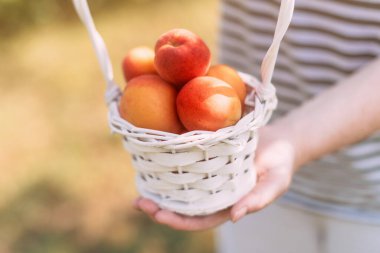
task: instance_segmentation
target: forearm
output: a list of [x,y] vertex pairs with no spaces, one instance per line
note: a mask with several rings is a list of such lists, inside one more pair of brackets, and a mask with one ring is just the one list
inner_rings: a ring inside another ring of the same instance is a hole
[[338,150],[338,149],[361,140],[380,129],[380,58],[366,66],[348,78],[339,82],[333,87],[319,95],[274,123],[273,126],[284,133],[295,145],[296,155],[295,168],[320,157],[325,154]]

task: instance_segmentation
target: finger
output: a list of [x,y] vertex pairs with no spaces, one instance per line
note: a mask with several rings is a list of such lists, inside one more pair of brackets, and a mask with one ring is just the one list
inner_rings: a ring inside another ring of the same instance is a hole
[[229,210],[225,210],[212,215],[204,216],[193,216],[195,217],[181,215],[165,210],[159,210],[155,215],[155,220],[160,223],[166,225],[170,227],[178,230],[193,231],[198,231],[207,229],[212,228],[219,225],[223,223],[229,219]]
[[144,198],[140,198],[139,202],[138,200],[138,205],[139,209],[140,209],[152,218],[154,219],[154,216],[156,212],[160,210],[159,206],[156,203],[149,199]]
[[138,209],[136,210],[141,210],[139,207],[139,202],[141,199],[141,197],[139,197],[135,199],[132,204],[133,208]]
[[282,173],[271,173],[274,171],[283,171],[279,169],[274,169],[263,174],[259,179],[256,185],[253,190],[234,205],[231,210],[231,218],[233,222],[235,222],[240,219],[248,213],[257,211],[265,207],[271,203],[281,195],[287,189],[290,182],[289,176]]

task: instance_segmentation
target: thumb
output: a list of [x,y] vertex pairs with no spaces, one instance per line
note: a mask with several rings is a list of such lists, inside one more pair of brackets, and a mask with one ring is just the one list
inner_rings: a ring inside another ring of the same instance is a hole
[[230,213],[232,222],[236,222],[248,213],[254,212],[260,210],[265,207],[271,203],[280,196],[286,191],[290,184],[291,179],[291,175],[285,174],[280,171],[287,171],[280,168],[276,168],[268,170],[264,170],[264,173],[260,175],[257,183],[255,187],[245,196],[235,204],[232,208]]

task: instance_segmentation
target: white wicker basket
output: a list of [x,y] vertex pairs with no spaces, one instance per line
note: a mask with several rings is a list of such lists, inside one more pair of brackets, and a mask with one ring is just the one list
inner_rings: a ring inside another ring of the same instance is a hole
[[214,132],[206,131],[193,131],[180,135],[148,129],[138,128],[121,118],[118,111],[118,103],[121,93],[120,89],[114,82],[112,68],[105,45],[93,22],[86,0],[72,0],[81,19],[87,28],[98,58],[107,84],[106,99],[109,109],[109,122],[112,132],[122,135],[124,146],[133,157],[133,165],[137,172],[136,182],[138,190],[142,196],[153,200],[162,208],[186,215],[206,215],[226,208],[234,204],[254,187],[256,180],[256,173],[253,161],[258,139],[258,129],[266,124],[277,104],[274,86],[270,83],[279,48],[280,43],[289,25],[292,16],[294,5],[294,0],[282,0],[278,21],[273,42],[262,63],[262,82],[247,74],[239,73],[248,87],[245,116],[235,125]]

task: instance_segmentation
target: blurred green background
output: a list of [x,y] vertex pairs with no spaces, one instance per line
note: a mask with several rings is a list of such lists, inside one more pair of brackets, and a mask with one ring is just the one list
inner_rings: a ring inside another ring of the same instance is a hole
[[[212,231],[196,233],[178,232],[153,223],[141,213],[133,209],[131,202],[137,195],[134,185],[134,175],[129,156],[123,149],[119,137],[110,134],[107,123],[106,108],[103,97],[105,86],[87,33],[77,17],[69,0],[0,0],[0,205],[0,253],[45,253],[98,252],[114,253],[118,252],[183,253],[207,253],[214,252]],[[114,67],[116,79],[120,85],[124,85],[120,64],[125,53],[133,47],[142,45],[153,46],[160,34],[176,27],[187,28],[203,37],[215,56],[219,9],[217,0],[89,0],[98,29],[105,39]]]

